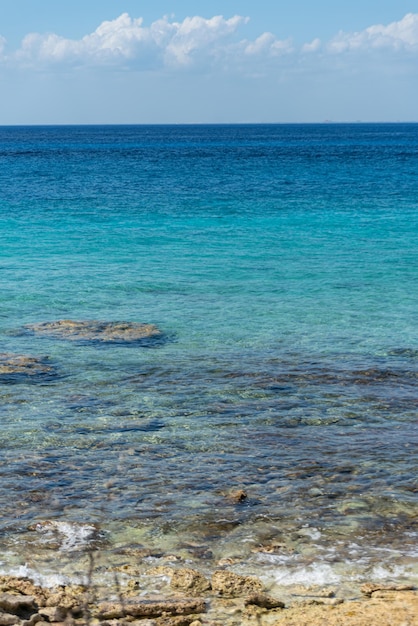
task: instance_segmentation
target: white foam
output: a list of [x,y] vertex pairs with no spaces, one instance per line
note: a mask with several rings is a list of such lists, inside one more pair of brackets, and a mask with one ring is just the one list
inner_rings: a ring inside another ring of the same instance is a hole
[[330,565],[326,564],[316,564],[296,569],[284,567],[274,572],[274,578],[277,584],[285,586],[299,584],[308,586],[315,585],[321,586],[331,584],[335,584],[341,582],[341,576],[336,573]]
[[69,552],[86,548],[97,536],[97,531],[96,527],[90,524],[79,524],[62,521],[49,521],[43,524],[37,524],[35,528],[37,532],[41,533],[42,537],[42,542],[46,544],[56,542],[60,544],[59,549],[64,552]]
[[264,563],[268,563],[274,565],[279,565],[287,563],[290,561],[294,561],[294,555],[278,554],[260,552],[256,554],[256,560]]
[[10,568],[2,568],[0,572],[4,575],[13,576],[19,578],[28,578],[33,581],[34,584],[44,587],[53,588],[57,586],[66,585],[77,583],[81,583],[83,581],[60,574],[48,573],[41,573],[35,569],[30,567],[26,564]]
[[406,568],[403,566],[398,566],[386,567],[382,565],[376,565],[372,570],[370,575],[371,579],[376,580],[382,580],[394,578],[396,579],[404,577],[406,573]]

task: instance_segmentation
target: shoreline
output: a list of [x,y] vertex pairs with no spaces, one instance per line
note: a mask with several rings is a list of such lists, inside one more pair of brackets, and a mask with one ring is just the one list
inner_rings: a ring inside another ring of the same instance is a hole
[[[301,527],[287,538],[269,528],[269,533],[255,537],[243,525],[237,535],[227,532],[220,538],[203,541],[200,534],[179,535],[175,532],[153,535],[142,528],[121,527],[116,535],[107,534],[97,525],[50,520],[28,526],[30,541],[19,552],[2,550],[0,593],[35,596],[38,610],[43,602],[54,609],[53,618],[68,625],[115,626],[134,622],[141,626],[291,626],[347,626],[415,626],[414,611],[418,615],[417,597],[418,577],[416,553],[411,542],[409,552],[399,536],[395,546],[389,542],[379,547],[361,542],[358,535],[356,544],[326,537],[312,527]],[[53,623],[51,616],[41,620],[42,612],[16,622],[0,604],[0,626],[34,626],[38,622]],[[186,614],[178,614],[178,610],[191,612]],[[11,537],[8,548],[14,545]]]
[[210,579],[192,568],[159,567],[149,574],[162,579],[163,583],[159,591],[146,596],[135,578],[121,579],[115,575],[113,589],[99,586],[96,581],[98,574],[94,569],[94,557],[90,556],[90,571],[85,585],[60,585],[53,588],[40,587],[29,578],[4,575],[0,576],[0,623],[4,626],[31,626],[37,624],[43,626],[49,623],[72,625],[113,626],[132,624],[143,626],[318,626],[416,626],[418,622],[418,592],[415,585],[365,583],[358,588],[357,594],[350,598],[342,598],[339,587],[294,587],[285,600],[270,594],[261,581],[255,577],[238,575],[226,570],[215,570]]

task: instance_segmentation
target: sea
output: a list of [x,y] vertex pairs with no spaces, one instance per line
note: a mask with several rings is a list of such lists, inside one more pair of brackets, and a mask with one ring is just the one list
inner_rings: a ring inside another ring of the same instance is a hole
[[[144,595],[157,584],[147,570],[168,563],[210,572],[220,568],[260,577],[271,589],[293,585],[354,585],[368,580],[418,583],[418,124],[169,125],[0,127],[0,573],[31,576],[44,583],[79,580],[92,558],[103,579],[134,572]],[[158,341],[114,341],[35,332],[43,322],[153,323],[161,333]]]

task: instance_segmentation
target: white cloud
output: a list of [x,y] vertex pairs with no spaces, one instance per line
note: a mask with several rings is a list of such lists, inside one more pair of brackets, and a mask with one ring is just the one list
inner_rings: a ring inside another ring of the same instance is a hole
[[304,44],[301,49],[303,53],[307,53],[316,52],[320,50],[321,46],[321,41],[319,38],[315,38],[312,42]]
[[257,55],[277,56],[281,54],[291,52],[292,50],[292,43],[290,39],[284,40],[278,40],[271,32],[265,32],[253,41],[251,42],[245,41],[241,42],[245,54],[250,56]]
[[95,31],[77,40],[65,38],[53,33],[46,34],[30,33],[23,39],[20,49],[6,55],[4,39],[0,36],[0,64],[39,69],[67,66],[83,66],[148,69],[168,69],[220,67],[254,75],[264,74],[272,68],[298,63],[299,70],[309,66],[321,59],[322,64],[337,54],[352,51],[359,51],[364,54],[377,49],[418,51],[418,14],[408,13],[402,20],[386,25],[373,25],[362,31],[350,33],[341,31],[326,45],[317,38],[298,47],[289,39],[278,39],[272,32],[264,32],[253,40],[239,38],[239,31],[249,19],[238,15],[228,18],[216,16],[207,19],[200,16],[187,17],[182,21],[176,21],[166,16],[145,27],[142,18],[132,18],[126,12],[115,19],[102,22]]
[[0,35],[0,59],[2,58],[5,47],[7,42],[5,38]]
[[55,34],[29,34],[23,39],[21,48],[8,60],[31,66],[61,63],[80,65],[125,65],[135,63],[146,67],[158,65],[175,66],[187,66],[193,63],[193,58],[203,52],[210,57],[223,40],[233,35],[239,26],[246,22],[247,18],[236,16],[226,19],[222,16],[215,16],[209,19],[198,16],[188,17],[181,22],[171,21],[166,17],[154,22],[148,27],[144,26],[142,18],[132,18],[125,12],[114,20],[104,22],[92,33],[79,40],[66,39]]
[[211,54],[211,46],[216,43],[234,33],[241,24],[246,22],[247,18],[236,16],[226,20],[221,16],[216,16],[210,19],[205,19],[198,16],[186,18],[182,23],[172,23],[173,28],[172,35],[165,49],[165,59],[168,65],[174,64],[182,66],[191,64],[193,55],[202,49]]
[[349,51],[360,50],[380,49],[384,48],[396,50],[407,49],[418,49],[418,14],[408,13],[401,21],[393,22],[386,26],[380,24],[371,26],[360,32],[348,33],[341,32],[330,41],[328,48],[331,52],[338,53]]

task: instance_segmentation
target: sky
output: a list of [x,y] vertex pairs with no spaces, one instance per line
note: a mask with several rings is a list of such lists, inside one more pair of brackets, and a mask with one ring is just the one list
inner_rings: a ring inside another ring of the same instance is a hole
[[44,124],[254,123],[418,121],[418,0],[230,0],[70,0],[0,0],[0,125]]

